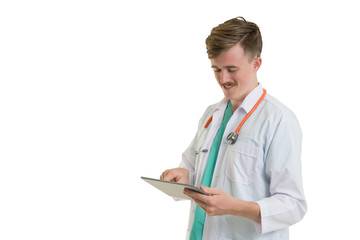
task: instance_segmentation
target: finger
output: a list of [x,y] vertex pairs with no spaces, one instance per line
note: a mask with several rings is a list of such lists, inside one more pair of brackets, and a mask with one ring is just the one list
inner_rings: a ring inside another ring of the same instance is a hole
[[202,209],[203,209],[203,210],[206,214],[208,206],[208,205],[202,201],[198,200],[194,200],[195,203]]
[[163,172],[162,173],[160,176],[160,180],[164,180],[165,175],[167,170]]
[[192,198],[193,201],[201,207],[204,208],[208,205],[202,200],[194,197],[193,198],[193,193],[196,193],[190,190],[186,191],[187,190],[184,190],[184,194],[185,194],[191,198]]
[[206,202],[208,197],[210,196],[207,196],[201,193],[185,188],[184,191],[184,193],[194,199],[199,200],[203,202]]
[[205,192],[210,194],[213,195],[217,195],[221,194],[221,190],[217,188],[212,188],[201,185],[200,188],[201,190],[205,191]]
[[[207,214],[208,214],[210,206],[209,206],[208,202],[209,196],[204,195],[185,188],[184,193],[187,195],[192,198],[193,201]],[[203,197],[205,197],[205,199],[200,199]],[[199,196],[199,198],[196,198],[196,196]]]
[[160,178],[161,180],[168,181],[167,179],[169,176],[168,175],[171,170],[166,170],[161,174]]
[[176,176],[177,178],[176,172],[171,169],[169,170],[164,171],[162,180],[167,181],[175,181],[176,183]]
[[206,202],[202,201],[198,199],[193,199],[196,204],[208,215],[211,216],[213,215],[213,211],[211,209],[213,208]]

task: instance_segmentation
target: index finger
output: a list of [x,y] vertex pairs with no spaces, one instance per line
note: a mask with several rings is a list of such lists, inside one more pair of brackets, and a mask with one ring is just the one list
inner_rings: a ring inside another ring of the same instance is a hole
[[164,180],[166,175],[169,170],[166,170],[163,172],[162,173],[160,176],[160,180]]
[[174,180],[175,176],[175,175],[172,170],[171,168],[170,170],[168,170],[164,171],[160,177],[160,179],[166,181],[170,181]]

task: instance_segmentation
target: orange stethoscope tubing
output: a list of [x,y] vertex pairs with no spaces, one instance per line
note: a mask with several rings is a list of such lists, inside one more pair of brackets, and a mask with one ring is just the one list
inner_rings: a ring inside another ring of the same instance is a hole
[[211,122],[213,118],[213,116],[211,116],[208,120],[204,126],[205,129],[208,127]]
[[[230,134],[235,135],[237,135],[243,125],[246,121],[252,114],[262,101],[265,97],[266,93],[266,91],[267,90],[263,89],[263,93],[259,100],[257,102],[250,111],[241,122],[237,128],[234,133],[230,133]],[[205,130],[208,127],[211,122],[213,118],[213,116],[211,116],[207,121],[205,125],[204,126]],[[235,140],[236,142],[236,139]]]

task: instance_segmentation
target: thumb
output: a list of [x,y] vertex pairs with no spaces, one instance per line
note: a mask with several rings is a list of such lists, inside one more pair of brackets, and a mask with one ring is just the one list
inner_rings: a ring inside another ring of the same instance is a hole
[[220,194],[220,189],[207,187],[202,185],[201,184],[200,189],[201,189],[207,193],[211,194],[212,195],[216,195]]

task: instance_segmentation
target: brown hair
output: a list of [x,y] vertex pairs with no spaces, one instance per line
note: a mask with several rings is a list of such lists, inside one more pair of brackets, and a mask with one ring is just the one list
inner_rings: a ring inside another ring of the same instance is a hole
[[249,57],[250,57],[249,61],[253,59],[255,56],[260,57],[262,49],[262,39],[260,31],[258,26],[254,23],[246,21],[243,17],[238,17],[229,20],[213,28],[210,35],[206,38],[206,46],[209,59],[215,58],[235,45],[235,44],[240,43],[245,52],[246,53],[250,53]]

